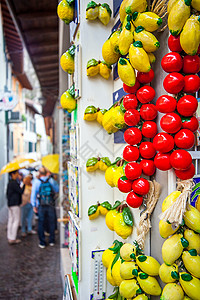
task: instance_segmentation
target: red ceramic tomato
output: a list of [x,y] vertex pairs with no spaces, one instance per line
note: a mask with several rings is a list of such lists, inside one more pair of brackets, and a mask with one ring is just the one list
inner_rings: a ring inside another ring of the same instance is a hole
[[141,206],[143,201],[143,197],[141,197],[137,195],[133,192],[130,192],[127,196],[126,201],[129,206],[133,208],[137,208]]
[[163,85],[166,91],[171,94],[176,94],[180,92],[184,87],[184,76],[179,73],[175,72],[168,74],[165,78],[163,82]]
[[124,115],[124,119],[125,123],[129,126],[134,126],[138,124],[140,120],[140,113],[135,109],[130,109],[126,111]]
[[155,90],[150,86],[146,85],[142,87],[137,91],[136,95],[138,100],[142,103],[147,103],[153,100],[155,96]]
[[148,159],[149,159],[155,156],[156,152],[155,147],[154,149],[153,143],[149,142],[142,142],[139,147],[139,151],[142,157]]
[[171,51],[177,52],[181,52],[182,50],[182,48],[180,42],[180,36],[181,35],[177,36],[170,35],[168,39],[168,46]]
[[167,113],[161,118],[160,123],[161,128],[168,133],[175,133],[181,129],[182,125],[182,121],[180,116],[175,113]]
[[191,165],[188,169],[183,171],[179,170],[175,170],[175,172],[176,176],[182,180],[185,180],[193,178],[193,177],[195,174],[195,168],[193,164],[191,164]]
[[183,65],[183,61],[181,55],[175,52],[171,52],[169,53],[168,53],[163,57],[161,61],[161,65],[164,71],[168,73],[174,72],[178,72],[182,69]]
[[154,78],[154,71],[151,69],[150,71],[146,73],[142,72],[138,72],[137,74],[137,78],[140,83],[145,84],[150,83]]
[[170,157],[170,162],[173,168],[177,170],[185,170],[189,168],[191,166],[192,162],[192,158],[189,152],[185,150],[179,149],[174,151],[173,152]]
[[167,113],[174,112],[176,108],[177,103],[176,99],[171,96],[167,95],[163,95],[159,97],[156,102],[156,108],[159,112],[163,113]]
[[188,129],[182,129],[175,135],[174,140],[175,143],[178,148],[187,149],[188,149],[192,148],[195,142],[195,137],[193,133],[193,132]]
[[172,167],[170,161],[170,155],[172,154],[168,153],[162,153],[158,152],[155,157],[154,159],[154,163],[157,169],[158,168],[160,170],[165,171],[170,170]]
[[198,55],[190,56],[191,55],[186,55],[185,57],[184,55],[183,62],[183,72],[186,74],[194,74],[199,72],[200,66],[200,59]]
[[131,145],[134,145],[140,143],[140,142],[142,138],[142,136],[141,132],[138,128],[130,127],[132,128],[128,128],[124,133],[124,138],[125,142]]
[[198,92],[198,91],[200,87],[200,79],[198,75],[188,75],[184,77],[184,87],[183,91],[186,93],[193,93]]
[[148,194],[150,187],[150,185],[147,179],[141,178],[134,180],[132,184],[132,190],[136,193],[140,195],[144,195]]
[[142,169],[140,165],[141,164],[139,164],[135,162],[131,162],[126,165],[124,170],[125,174],[128,179],[132,180],[136,179],[140,177],[142,173]]
[[128,177],[125,176],[123,176],[119,178],[118,183],[118,188],[121,192],[126,193],[130,192],[132,189],[132,181],[126,178]]
[[152,176],[155,172],[156,168],[155,167],[154,161],[152,160],[143,159],[140,163],[140,166],[141,164],[143,174],[147,175],[148,176]]
[[135,94],[129,94],[125,96],[124,95],[123,101],[123,105],[125,109],[125,110],[132,109],[136,109],[138,104],[137,98],[136,98]]
[[160,133],[159,133],[154,137],[153,142],[154,148],[162,153],[166,153],[171,151],[174,147],[174,140],[172,136],[167,133],[163,132],[162,132]]
[[194,116],[190,117],[182,117],[182,126],[183,128],[191,130],[193,132],[194,132],[198,129],[199,125],[198,119]]
[[157,124],[155,122],[151,121],[145,121],[142,126],[142,135],[146,137],[147,138],[152,138],[156,135],[157,131]]
[[132,93],[132,94],[136,93],[136,91],[140,88],[140,84],[138,80],[136,78],[136,82],[135,85],[131,87],[127,85],[124,83],[123,84],[123,88],[126,93]]
[[190,95],[186,95],[179,99],[179,100],[177,104],[177,110],[181,115],[186,117],[191,116],[196,112],[198,106],[198,102],[196,98]]
[[138,160],[140,153],[139,154],[139,149],[137,147],[129,145],[128,145],[124,148],[123,153],[123,157],[126,161],[131,162],[129,161],[134,161]]
[[140,110],[140,114],[142,118],[142,119],[146,120],[150,121],[148,120],[152,120],[155,119],[157,116],[157,110],[155,105],[153,104],[146,104],[142,105],[142,106]]

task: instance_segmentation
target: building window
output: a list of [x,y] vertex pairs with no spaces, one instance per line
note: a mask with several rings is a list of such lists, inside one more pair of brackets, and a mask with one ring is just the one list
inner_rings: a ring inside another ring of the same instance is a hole
[[10,147],[10,150],[13,150],[14,146],[13,137],[13,133],[11,130],[10,135],[10,139],[9,143]]
[[29,142],[29,147],[28,152],[33,152],[33,143]]
[[19,93],[19,83],[20,82],[16,81],[16,93],[17,97]]
[[17,142],[18,155],[20,152],[20,139],[18,137]]

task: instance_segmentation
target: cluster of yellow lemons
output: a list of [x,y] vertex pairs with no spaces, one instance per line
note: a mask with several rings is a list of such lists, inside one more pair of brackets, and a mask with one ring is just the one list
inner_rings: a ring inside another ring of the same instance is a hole
[[[190,299],[186,297],[197,300],[200,293],[200,271],[200,235],[199,237],[200,229],[200,212],[194,207],[188,204],[183,220],[184,225],[175,227],[167,221],[160,220],[159,226],[160,236],[166,239],[162,247],[162,257],[164,262],[159,269],[159,274],[162,281],[166,284],[163,290],[163,294],[168,297],[172,295],[175,299]],[[162,205],[162,212],[163,212],[170,208],[180,195],[181,191],[175,191],[165,198]],[[181,260],[183,264],[179,264]],[[186,295],[184,298],[184,291]],[[162,299],[168,299],[167,297]]]

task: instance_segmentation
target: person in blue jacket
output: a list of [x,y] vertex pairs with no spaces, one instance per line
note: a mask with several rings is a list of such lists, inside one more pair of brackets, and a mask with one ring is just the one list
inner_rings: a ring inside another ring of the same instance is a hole
[[38,213],[38,225],[39,247],[44,249],[46,245],[45,239],[44,228],[44,223],[47,219],[49,230],[49,245],[54,247],[55,241],[55,193],[59,193],[59,187],[56,181],[51,177],[47,177],[47,170],[42,166],[39,170],[39,179],[35,179],[33,182],[31,196],[31,203],[33,206],[34,213]]

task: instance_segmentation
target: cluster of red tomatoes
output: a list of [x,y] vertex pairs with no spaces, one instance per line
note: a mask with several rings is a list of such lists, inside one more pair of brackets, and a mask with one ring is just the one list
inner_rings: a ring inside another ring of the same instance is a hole
[[[122,106],[125,112],[124,118],[125,122],[129,127],[124,134],[124,139],[128,145],[124,148],[123,157],[126,162],[124,170],[126,174],[118,180],[118,187],[121,192],[128,193],[126,200],[127,204],[133,208],[137,208],[143,204],[143,196],[149,192],[150,185],[147,179],[141,177],[142,174],[152,176],[157,168],[164,171],[174,168],[177,177],[181,179],[188,179],[194,176],[195,170],[190,153],[186,150],[193,147],[195,140],[194,132],[198,129],[198,121],[194,114],[196,112],[198,104],[197,99],[192,95],[199,90],[200,84],[200,79],[196,74],[200,68],[200,60],[198,55],[191,56],[187,55],[182,55],[183,52],[180,43],[179,37],[170,36],[168,40],[169,49],[172,51],[164,56],[161,63],[163,70],[168,73],[163,83],[166,92],[174,96],[163,95],[158,98],[155,105],[151,103],[155,96],[155,90],[147,84],[153,80],[154,74],[153,70],[147,73],[138,72],[135,87],[130,87],[123,83],[124,92],[129,93],[123,99]],[[164,114],[161,118],[160,123],[163,132],[157,133],[157,126],[155,120],[158,111]],[[149,139],[153,139],[152,143]]]
[[128,193],[126,200],[127,204],[133,208],[137,208],[142,205],[144,195],[146,195],[149,191],[150,186],[148,180],[140,177],[143,174],[151,177],[155,172],[156,168],[153,159],[156,153],[153,143],[148,140],[152,138],[157,134],[157,126],[155,120],[157,116],[157,110],[155,105],[151,103],[155,96],[155,90],[150,86],[146,84],[150,83],[154,77],[154,71],[152,70],[147,73],[138,72],[135,87],[129,87],[125,84],[123,84],[124,91],[129,94],[124,97],[122,104],[125,111],[124,119],[126,124],[130,126],[124,133],[124,139],[128,145],[124,148],[123,155],[124,160],[127,162],[124,169],[125,175],[118,180],[118,187],[121,192]]
[[165,171],[174,168],[177,177],[181,179],[188,179],[193,177],[195,173],[195,170],[190,153],[185,150],[192,148],[195,142],[194,132],[198,129],[198,121],[194,114],[196,112],[198,105],[197,99],[192,95],[200,89],[200,78],[196,74],[200,68],[200,60],[198,55],[191,56],[187,55],[181,56],[178,52],[183,53],[180,44],[180,38],[171,35],[168,40],[169,49],[172,51],[164,56],[161,62],[161,66],[165,72],[170,73],[164,78],[163,86],[168,93],[173,94],[173,96],[163,95],[158,98],[156,103],[156,107],[158,111],[164,114],[160,121],[160,125],[163,131],[155,136],[153,140],[154,147],[158,152],[154,160],[156,168]]

